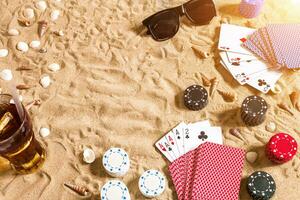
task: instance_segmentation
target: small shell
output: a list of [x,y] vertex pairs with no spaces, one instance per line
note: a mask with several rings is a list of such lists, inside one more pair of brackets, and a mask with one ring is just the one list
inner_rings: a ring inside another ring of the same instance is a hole
[[36,49],[40,46],[41,42],[38,40],[33,40],[29,45],[31,48]]
[[[22,102],[23,100],[23,96],[21,95],[19,95],[19,101]],[[15,104],[14,100],[12,98],[10,101],[10,104]]]
[[286,104],[282,103],[277,104],[278,107],[286,111],[293,116],[294,116],[294,114],[289,108]]
[[26,52],[29,50],[29,47],[27,43],[23,42],[18,42],[17,45],[17,47],[16,47],[19,51]]
[[298,104],[300,100],[300,95],[299,91],[295,91],[293,92],[289,95],[291,102],[294,108],[295,106],[296,108],[296,104]]
[[246,160],[250,163],[253,163],[257,160],[258,156],[257,152],[247,152],[246,156]]
[[49,70],[55,72],[59,71],[61,67],[60,66],[60,65],[56,63],[53,63],[49,65],[48,68]]
[[46,21],[39,21],[38,24],[38,33],[39,37],[41,37],[45,34],[47,30],[48,24]]
[[47,53],[47,48],[44,47],[40,49],[39,52],[42,53]]
[[9,29],[8,31],[8,35],[13,36],[18,36],[20,34],[18,30],[16,29]]
[[202,81],[203,85],[207,87],[211,86],[211,82],[205,75],[201,73]]
[[219,81],[216,77],[210,80],[211,82],[210,92],[210,96],[213,97],[215,91],[219,83]]
[[42,137],[46,137],[50,135],[50,130],[48,128],[42,127],[39,132],[39,133]]
[[80,186],[68,183],[64,183],[64,185],[75,192],[81,196],[86,196],[90,193],[88,189],[85,187]]
[[32,106],[36,105],[40,105],[41,104],[41,100],[37,99],[38,100],[35,100],[29,103],[25,106],[26,110],[30,110]]
[[31,8],[27,8],[23,11],[24,17],[27,17],[25,18],[30,19],[34,18],[35,14],[34,15],[34,10]]
[[222,91],[221,90],[217,90],[218,92],[223,98],[226,102],[233,102],[237,100],[237,97],[235,93]]
[[8,56],[8,50],[6,49],[0,49],[0,58],[2,58]]
[[273,122],[268,122],[266,126],[265,127],[266,130],[272,133],[274,133],[276,130],[276,124]]
[[27,20],[22,19],[18,19],[19,24],[21,24],[23,26],[28,27],[32,25],[32,22]]
[[8,81],[12,80],[13,77],[12,72],[12,71],[8,69],[5,69],[1,71],[0,76],[2,80]]
[[54,31],[53,33],[58,36],[64,36],[64,32],[61,30],[57,31]]
[[26,90],[31,88],[33,87],[28,85],[22,84],[20,84],[15,87],[19,90]]
[[230,130],[229,128],[229,133],[240,139],[245,142],[247,142],[247,140],[242,136],[241,131],[240,129],[236,128],[231,128]]
[[47,75],[45,76],[40,79],[40,83],[43,88],[47,88],[51,83],[51,80],[49,76]]
[[203,59],[204,58],[208,58],[210,54],[209,53],[204,51],[197,47],[193,46],[190,48],[192,48],[194,52],[199,58]]
[[271,88],[272,93],[274,94],[278,94],[282,92],[282,89],[280,85],[276,84],[273,88]]
[[58,10],[53,10],[50,15],[50,17],[51,21],[55,21],[59,18],[60,14],[60,11]]
[[83,161],[89,164],[94,162],[96,157],[94,151],[92,149],[88,148],[86,148],[85,150],[84,148],[83,155]]
[[35,5],[36,7],[36,8],[42,11],[45,11],[47,7],[47,3],[44,1],[38,1],[38,3],[37,1]]

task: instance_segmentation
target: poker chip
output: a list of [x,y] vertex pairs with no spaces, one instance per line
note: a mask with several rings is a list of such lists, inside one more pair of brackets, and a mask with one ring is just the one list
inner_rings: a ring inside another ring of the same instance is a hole
[[268,107],[267,103],[262,97],[256,96],[248,96],[243,102],[241,108],[241,115],[242,119],[246,125],[251,126],[255,126],[260,124],[264,122],[266,113],[267,113]]
[[239,9],[241,15],[247,18],[253,18],[258,16],[262,8],[264,1],[265,0],[242,0],[240,4]]
[[203,87],[199,85],[192,85],[185,90],[184,95],[184,103],[187,108],[191,110],[195,110],[195,111],[203,109],[207,104],[208,102],[208,94],[207,90]]
[[285,133],[279,133],[270,138],[270,139],[266,147],[266,152],[269,159],[274,162],[278,163],[282,163],[286,162],[290,160],[296,155],[297,151],[298,145],[295,139],[291,136]]
[[269,174],[265,172],[261,171],[257,171],[250,175],[247,182],[247,188],[249,193],[254,200],[268,200],[272,197],[276,190],[276,185],[274,180],[272,176]]
[[117,180],[109,180],[101,189],[101,200],[129,200],[131,199],[130,196],[128,189],[125,184],[121,181]]
[[162,194],[165,189],[165,178],[162,173],[156,170],[149,170],[145,172],[144,172],[140,178],[139,181],[139,188],[141,192],[145,197],[152,198],[156,197]]
[[122,176],[126,174],[130,167],[130,160],[128,155],[123,149],[119,148],[110,148],[109,150],[105,152],[102,162],[105,169],[108,174],[114,177],[118,177]]

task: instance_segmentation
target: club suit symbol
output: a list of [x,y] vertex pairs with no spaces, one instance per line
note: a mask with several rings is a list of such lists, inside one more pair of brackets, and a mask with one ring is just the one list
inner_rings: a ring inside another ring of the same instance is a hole
[[203,141],[207,139],[209,137],[205,134],[204,130],[203,132],[202,130],[198,136],[198,140],[199,139]]

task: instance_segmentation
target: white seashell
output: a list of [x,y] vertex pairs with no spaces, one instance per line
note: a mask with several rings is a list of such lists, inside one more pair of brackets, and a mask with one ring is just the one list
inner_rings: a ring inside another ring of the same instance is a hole
[[54,32],[54,33],[59,36],[64,36],[64,32],[61,30],[57,31]]
[[247,152],[246,156],[246,160],[250,163],[254,163],[257,159],[258,158],[258,154],[255,152]]
[[8,81],[12,80],[13,77],[12,72],[12,71],[8,69],[5,69],[1,71],[0,76],[2,80]]
[[47,75],[45,76],[44,77],[40,79],[40,83],[43,88],[47,88],[51,83],[51,80],[49,76]]
[[26,18],[30,19],[34,17],[35,16],[34,11],[34,10],[30,8],[26,8],[23,13]]
[[49,65],[48,68],[50,71],[56,72],[60,70],[60,65],[56,63],[53,63]]
[[42,137],[46,137],[50,135],[50,130],[48,128],[42,127],[39,132],[39,133]]
[[18,30],[16,29],[9,29],[8,32],[9,35],[12,36],[16,36],[20,34]]
[[42,11],[45,11],[47,7],[47,3],[44,1],[38,1],[38,3],[37,1],[35,5],[36,7],[36,8]]
[[38,40],[33,40],[29,45],[31,48],[36,49],[40,46],[41,42]]
[[94,162],[96,157],[94,151],[92,149],[88,148],[86,148],[83,152],[83,161],[89,164]]
[[274,132],[276,129],[276,124],[274,122],[271,122],[267,123],[267,124],[265,128],[267,131],[274,133]]
[[0,58],[6,57],[8,54],[8,50],[6,49],[0,49]]
[[[21,95],[19,95],[19,101],[22,102],[23,100],[23,96]],[[15,104],[14,100],[12,98],[10,101],[10,104]]]
[[28,44],[24,42],[18,42],[17,47],[18,50],[23,52],[27,52],[29,49]]
[[55,21],[59,18],[60,12],[59,10],[53,10],[50,15],[51,21]]

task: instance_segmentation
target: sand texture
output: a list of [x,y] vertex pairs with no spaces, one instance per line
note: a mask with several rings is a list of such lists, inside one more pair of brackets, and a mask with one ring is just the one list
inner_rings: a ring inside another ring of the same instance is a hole
[[[268,23],[279,22],[299,22],[299,4],[293,7],[290,1],[278,0],[267,0],[262,14],[256,19],[245,19],[240,16],[237,9],[237,0],[216,1],[219,14],[208,26],[194,26],[187,19],[182,20],[179,31],[175,37],[165,42],[156,42],[150,37],[143,34],[142,19],[162,9],[178,5],[185,2],[180,0],[101,0],[47,0],[48,7],[44,13],[36,9],[33,0],[1,0],[0,5],[0,48],[8,48],[9,56],[0,59],[0,69],[8,68],[12,69],[17,83],[30,85],[35,87],[20,91],[26,104],[36,99],[41,99],[41,105],[32,107],[30,111],[36,136],[46,147],[47,157],[45,164],[41,171],[30,175],[17,175],[12,170],[4,171],[5,165],[0,175],[0,200],[60,200],[99,199],[99,187],[112,178],[105,173],[101,164],[102,154],[111,147],[122,147],[130,154],[131,164],[130,171],[122,179],[129,188],[132,199],[137,200],[145,199],[138,190],[138,178],[146,169],[160,169],[168,179],[166,190],[161,196],[154,199],[165,200],[177,199],[176,194],[167,169],[168,161],[155,149],[154,144],[161,136],[181,121],[192,122],[209,119],[213,125],[222,126],[225,144],[258,152],[258,160],[253,164],[245,162],[243,173],[244,179],[255,170],[265,170],[274,176],[277,184],[277,190],[273,200],[299,199],[300,163],[299,153],[291,162],[280,165],[274,165],[265,157],[264,146],[273,134],[265,130],[265,125],[269,122],[276,122],[278,132],[282,131],[291,134],[300,143],[299,112],[292,106],[288,95],[299,88],[299,72],[286,72],[278,83],[284,90],[279,94],[261,94],[247,86],[240,86],[220,64],[217,46],[221,23],[229,23],[258,28]],[[184,106],[182,100],[182,91],[192,84],[202,84],[201,73],[211,79],[215,77],[220,81],[217,89],[231,92],[238,96],[235,102],[226,102],[217,92],[209,100],[209,105],[202,111],[196,112],[188,111]],[[244,98],[253,94],[258,94],[265,98],[270,106],[266,122],[258,127],[250,128],[243,125],[239,116],[239,107]],[[92,198],[82,198],[63,187],[63,183],[69,181],[88,187],[94,193]],[[32,42],[32,40],[41,40],[41,46],[47,49],[47,53],[40,53],[31,48],[26,54],[15,49],[18,41]],[[29,7],[35,10],[35,17],[31,26],[23,27],[17,21],[22,15],[23,10]],[[82,152],[85,147],[93,148],[98,159],[92,164],[85,164],[82,160]],[[39,39],[37,32],[37,24],[38,20],[48,20],[49,28],[43,37]],[[40,87],[39,80],[45,73],[51,77],[53,83],[47,88]],[[230,135],[228,130],[233,127],[241,128],[243,139]],[[48,127],[52,133],[47,138],[41,138],[38,133],[40,127]],[[203,59],[190,47],[195,47],[211,54],[208,58]],[[245,188],[245,180],[243,179],[241,189],[240,200],[250,199]],[[60,10],[60,17],[54,22],[50,21],[50,12],[55,9]],[[54,62],[61,64],[61,70],[52,73],[47,67]],[[19,36],[7,36],[7,29],[16,28],[21,32]],[[288,105],[294,116],[279,108],[277,104],[283,102]],[[64,36],[56,36],[53,31],[64,30]],[[17,71],[19,67],[26,67],[30,70]]]

